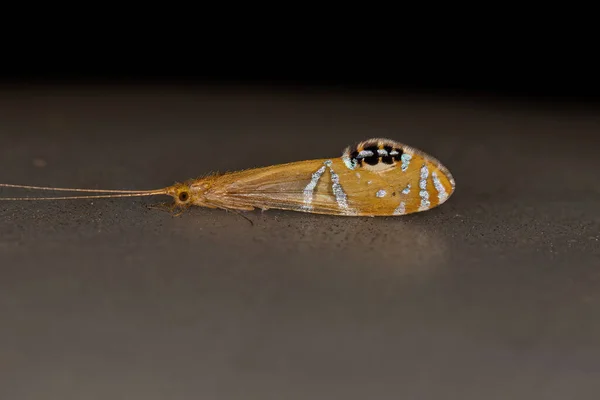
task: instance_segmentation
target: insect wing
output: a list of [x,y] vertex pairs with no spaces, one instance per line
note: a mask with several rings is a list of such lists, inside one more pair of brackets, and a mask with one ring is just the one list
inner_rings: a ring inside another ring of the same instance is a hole
[[[454,179],[446,167],[433,157],[415,148],[387,139],[369,139],[345,150],[342,160],[347,168],[340,176],[350,192],[350,206],[359,215],[401,215],[428,210],[444,203],[454,191],[455,185]],[[353,185],[352,175],[349,171],[353,172],[356,178]]]
[[402,215],[431,209],[445,202],[454,191],[454,181],[450,173],[439,161],[423,152],[402,144],[385,139],[370,139],[346,150],[341,158],[310,160],[248,170],[224,175],[218,178],[207,197],[211,203],[223,208],[251,209],[256,208],[266,209],[273,208],[309,212],[318,214],[372,216]]
[[207,201],[219,207],[248,210],[254,208],[259,208],[264,210],[272,208],[299,211],[312,211],[311,202],[316,201],[323,213],[336,214],[339,207],[333,196],[327,194],[328,175],[325,164],[326,160],[312,160],[289,163],[225,174],[215,178],[210,190],[206,194]]

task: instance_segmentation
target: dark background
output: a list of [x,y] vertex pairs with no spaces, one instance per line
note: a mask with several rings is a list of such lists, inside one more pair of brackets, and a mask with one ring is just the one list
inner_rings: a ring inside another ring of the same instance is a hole
[[583,59],[573,64],[553,64],[551,60],[532,60],[520,59],[516,65],[488,65],[470,64],[467,58],[460,66],[455,64],[445,69],[437,69],[434,64],[435,60],[424,60],[414,65],[401,65],[396,68],[382,60],[380,69],[373,66],[338,66],[329,64],[319,68],[304,70],[297,65],[279,66],[275,68],[267,63],[263,65],[255,65],[247,71],[230,71],[231,64],[216,65],[210,68],[200,64],[190,64],[185,60],[180,60],[177,66],[156,70],[141,63],[137,70],[134,63],[130,71],[118,69],[99,72],[92,67],[71,70],[68,66],[59,71],[18,73],[1,76],[0,83],[7,87],[27,87],[33,85],[59,85],[68,87],[114,85],[194,88],[234,88],[245,87],[287,89],[306,91],[324,91],[376,93],[397,95],[485,97],[491,99],[503,99],[561,103],[596,104],[600,99],[600,78],[597,73],[598,62]]
[[[596,399],[600,394],[600,289],[599,82],[592,56],[569,43],[567,53],[549,38],[531,47],[501,51],[491,43],[462,52],[428,49],[427,56],[408,53],[399,46],[365,54],[364,47],[326,56],[285,46],[272,49],[269,59],[251,51],[230,50],[226,59],[205,51],[201,44],[182,52],[163,51],[99,64],[92,45],[68,56],[37,54],[41,64],[10,58],[0,93],[0,182],[44,185],[141,189],[160,187],[214,170],[224,171],[338,154],[346,145],[368,137],[384,136],[422,148],[441,159],[457,179],[457,193],[441,208],[403,218],[359,219],[316,216],[274,210],[250,213],[254,227],[237,215],[214,210],[195,209],[177,218],[145,206],[157,203],[152,199],[0,204],[0,398],[289,399],[413,399]],[[396,52],[403,58],[373,56]],[[2,197],[18,193],[0,189]]]

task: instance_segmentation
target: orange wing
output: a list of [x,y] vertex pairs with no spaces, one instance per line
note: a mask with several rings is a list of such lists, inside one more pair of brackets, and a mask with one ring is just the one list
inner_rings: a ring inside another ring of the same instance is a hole
[[218,207],[249,210],[255,208],[267,209],[273,208],[324,214],[355,216],[378,216],[401,215],[428,210],[445,202],[454,191],[455,183],[449,171],[436,159],[414,148],[386,139],[371,139],[347,148],[341,158],[302,161],[231,173],[216,177],[210,190],[205,195],[208,201]]

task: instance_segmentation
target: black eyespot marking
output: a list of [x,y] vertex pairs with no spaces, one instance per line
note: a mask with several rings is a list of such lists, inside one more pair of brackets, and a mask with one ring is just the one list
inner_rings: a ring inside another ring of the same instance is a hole
[[379,140],[371,140],[360,143],[347,150],[346,154],[351,161],[350,165],[363,167],[363,165],[375,166],[381,163],[388,165],[393,165],[400,161],[403,153],[402,146],[398,143],[387,140],[377,139]]
[[189,195],[188,192],[184,192],[186,191],[182,192],[181,192],[178,197],[181,202],[185,202],[189,199]]
[[362,158],[358,158],[359,154],[360,153],[356,150],[355,150],[351,153],[350,158],[351,156],[351,160],[353,160],[356,165],[357,162],[359,166],[362,166],[363,159]]
[[400,148],[396,148],[398,149],[393,149],[399,153],[393,156],[395,161],[400,161],[401,159],[402,153],[403,155],[403,150]]
[[378,146],[376,145],[370,145],[372,146],[364,147],[364,151],[369,151],[373,153],[373,155],[364,158],[364,161],[368,164],[373,166],[378,164],[380,160],[378,153]]
[[368,164],[373,166],[378,164],[379,162],[379,156],[372,156],[364,158],[364,161]]

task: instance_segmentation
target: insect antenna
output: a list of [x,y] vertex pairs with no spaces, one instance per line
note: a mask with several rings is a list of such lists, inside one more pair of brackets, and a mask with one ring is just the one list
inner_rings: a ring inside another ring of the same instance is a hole
[[140,193],[118,194],[99,195],[81,196],[71,196],[49,197],[0,197],[0,201],[30,201],[67,200],[90,199],[114,198],[131,197],[138,197],[159,195],[163,194],[167,194],[166,192],[161,190],[162,191]]
[[168,188],[147,191],[121,190],[113,190],[70,188],[42,187],[26,185],[0,184],[0,187],[34,190],[57,191],[77,192],[86,193],[104,193],[106,194],[90,195],[63,196],[43,197],[0,197],[0,201],[31,201],[54,200],[67,200],[90,199],[112,198],[129,197],[138,197],[159,195],[168,194]]
[[100,189],[93,189],[71,188],[45,187],[25,185],[7,184],[0,183],[0,187],[34,190],[59,191],[75,192],[96,193],[109,193],[132,194],[152,192],[156,192],[154,191],[127,190],[112,190],[108,189],[104,190]]

